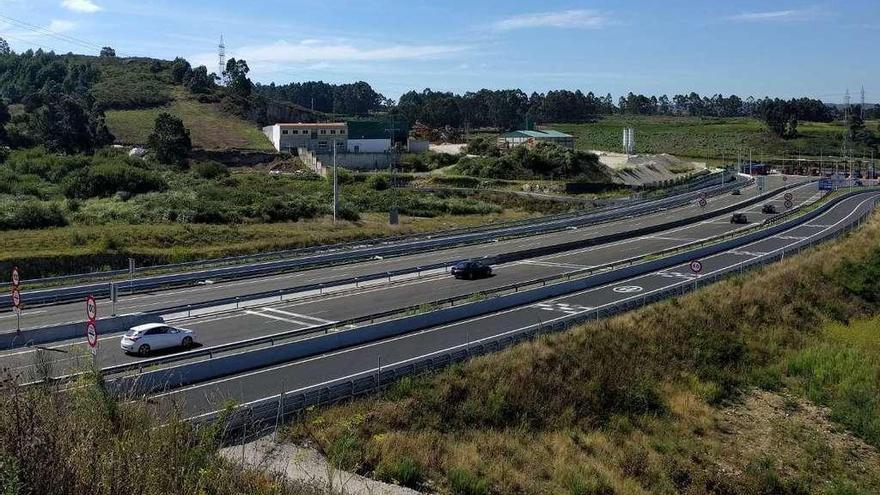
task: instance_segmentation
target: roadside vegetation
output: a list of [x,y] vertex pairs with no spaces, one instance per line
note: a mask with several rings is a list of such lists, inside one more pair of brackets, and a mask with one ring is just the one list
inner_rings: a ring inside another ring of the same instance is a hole
[[0,407],[0,492],[5,494],[114,495],[216,494],[303,495],[326,493],[324,489],[286,482],[274,474],[242,468],[218,456],[220,430],[210,428],[194,431],[187,423],[171,418],[153,418],[142,403],[133,402],[118,403],[91,374],[63,393],[50,386],[18,388],[13,379],[3,380]]
[[316,446],[336,466],[402,485],[451,494],[531,493],[610,494],[712,493],[735,494],[772,493],[870,494],[880,492],[880,276],[880,217],[876,216],[863,228],[844,239],[754,272],[730,279],[691,294],[561,334],[552,335],[430,375],[402,380],[377,397],[311,411],[288,428],[287,439]]

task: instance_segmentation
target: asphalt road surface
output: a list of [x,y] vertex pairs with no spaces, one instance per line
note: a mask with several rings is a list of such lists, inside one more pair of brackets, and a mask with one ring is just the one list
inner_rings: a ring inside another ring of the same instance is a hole
[[[170,324],[194,330],[199,345],[212,346],[288,331],[300,330],[390,310],[425,304],[455,296],[464,296],[508,285],[527,282],[544,277],[568,273],[648,254],[749,227],[730,223],[730,215],[726,214],[696,223],[644,236],[497,266],[493,277],[477,280],[456,280],[449,276],[437,276],[371,287],[335,295],[327,295],[193,317],[170,320]],[[53,377],[80,369],[89,361],[84,337],[41,347],[47,352],[37,352],[32,349],[12,350],[0,353],[0,365],[32,380],[34,363],[52,363]],[[142,357],[125,354],[118,348],[121,333],[100,335],[98,364],[103,367],[140,361]],[[779,204],[778,210],[784,212],[782,196],[741,209],[754,224],[769,216],[760,212],[762,205],[768,203]],[[795,205],[811,202],[819,198],[815,185],[807,184],[791,191]],[[175,348],[161,354],[181,351]],[[536,240],[525,239],[529,244]]]
[[[445,352],[480,339],[511,333],[538,323],[546,324],[573,314],[593,311],[598,307],[659,291],[684,281],[690,281],[695,276],[686,264],[595,288],[529,305],[349,348],[305,359],[186,387],[152,396],[150,402],[160,409],[178,408],[189,416],[216,410],[229,400],[244,404],[282,393],[294,393],[303,388],[325,385],[375,372],[378,361],[387,368],[427,355]],[[805,224],[735,249],[702,259],[703,269],[700,276],[705,279],[720,271],[736,267],[763,254],[774,253],[787,246],[797,246],[846,227],[879,197],[879,193],[864,193],[841,202],[827,212]]]
[[[686,218],[742,202],[759,194],[755,186],[742,188],[741,197],[728,194],[709,198],[708,205],[704,208],[694,204],[609,223],[541,235],[498,241],[486,239],[487,243],[372,261],[307,270],[255,278],[187,287],[124,296],[124,287],[120,288],[121,295],[116,307],[116,314],[127,314],[154,310],[182,304],[191,304],[266,291],[274,291],[291,287],[408,268],[440,262],[476,257],[490,256],[501,253],[598,237]],[[21,320],[21,329],[84,321],[84,304],[79,302],[24,309]],[[0,332],[15,331],[16,320],[13,313],[4,311],[0,316]],[[785,184],[780,176],[767,177],[767,190],[777,188]],[[110,311],[110,300],[99,300],[99,317],[107,316]],[[801,177],[790,177],[788,183],[807,180]],[[782,199],[776,201],[779,210],[784,211]]]

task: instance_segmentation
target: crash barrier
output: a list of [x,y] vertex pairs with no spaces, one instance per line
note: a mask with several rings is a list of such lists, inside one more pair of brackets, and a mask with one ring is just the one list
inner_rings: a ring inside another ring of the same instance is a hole
[[[317,255],[313,249],[307,257],[260,262],[255,264],[226,266],[193,272],[167,274],[135,279],[117,281],[116,285],[122,293],[132,293],[162,287],[187,284],[209,279],[250,278],[266,274],[369,260],[377,256],[390,257],[485,242],[488,236],[499,239],[559,231],[570,227],[592,225],[687,203],[696,198],[699,192],[691,192],[668,198],[648,201],[589,214],[564,216],[554,219],[529,220],[520,225],[500,227],[496,226],[467,230],[455,235],[444,233],[439,237],[421,234],[418,239],[401,245],[402,239],[381,239],[372,243],[363,242],[344,245],[326,246]],[[23,303],[30,306],[74,300],[90,294],[96,297],[106,297],[110,291],[109,281],[76,286],[29,291],[21,293]],[[744,185],[736,183],[705,189],[708,193],[719,194]],[[0,300],[0,309],[11,309],[10,301]],[[119,275],[128,273],[122,269],[113,273]],[[359,246],[368,246],[362,249],[350,250]],[[185,265],[164,265],[165,268]],[[105,275],[111,272],[101,272]]]
[[206,425],[221,421],[226,441],[246,442],[273,432],[284,422],[299,417],[306,409],[329,405],[368,394],[376,394],[401,378],[422,375],[477,356],[495,352],[541,335],[568,330],[588,322],[610,317],[670,298],[682,296],[708,284],[780,261],[787,256],[798,254],[819,244],[847,234],[861,226],[877,206],[876,199],[873,208],[865,211],[846,227],[806,241],[802,241],[724,269],[694,281],[683,280],[675,285],[641,294],[578,314],[563,317],[550,323],[533,325],[502,334],[467,342],[400,363],[392,363],[333,381],[290,391],[286,391],[236,406],[230,410],[208,412],[189,419],[197,426]]
[[234,374],[356,345],[516,307],[599,286],[615,281],[649,273],[728,250],[765,238],[809,221],[845,199],[864,192],[854,192],[838,197],[800,217],[748,234],[694,250],[579,279],[568,281],[453,307],[441,309],[424,314],[401,318],[281,344],[231,355],[226,355],[205,360],[123,377],[111,382],[118,393],[140,395]]
[[[19,347],[24,347],[80,337],[85,338],[86,328],[86,321],[28,329],[17,332],[4,333],[0,334],[0,349],[9,349]],[[139,314],[124,315],[99,319],[96,325],[101,333],[108,333],[119,332],[140,324],[162,322],[160,315],[137,313]]]

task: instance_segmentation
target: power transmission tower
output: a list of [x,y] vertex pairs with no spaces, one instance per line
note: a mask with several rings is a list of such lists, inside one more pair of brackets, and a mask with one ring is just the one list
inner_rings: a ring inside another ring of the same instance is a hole
[[220,42],[218,48],[218,72],[217,74],[220,79],[222,85],[225,83],[225,79],[224,75],[225,69],[225,46],[223,36],[221,33]]

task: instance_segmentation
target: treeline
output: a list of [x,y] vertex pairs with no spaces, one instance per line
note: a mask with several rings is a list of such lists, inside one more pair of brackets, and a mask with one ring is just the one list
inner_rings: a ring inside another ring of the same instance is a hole
[[[418,121],[435,127],[450,126],[492,127],[507,129],[522,126],[526,121],[539,122],[583,122],[592,120],[602,115],[618,114],[641,115],[684,115],[706,117],[734,117],[743,116],[762,117],[774,108],[779,100],[769,99],[741,98],[735,95],[705,97],[693,92],[687,95],[665,96],[647,96],[630,93],[614,103],[611,95],[597,96],[590,92],[559,90],[527,95],[520,90],[483,90],[461,94],[426,89],[420,92],[410,91],[400,97],[396,110],[412,122]],[[799,120],[829,122],[837,116],[836,110],[815,99],[799,98],[786,101],[787,110]]]
[[283,101],[320,112],[350,115],[367,115],[370,111],[381,110],[386,103],[386,98],[381,94],[377,92],[367,83],[362,81],[346,84],[332,84],[321,81],[308,81],[308,82],[277,85],[273,82],[268,85],[255,84],[254,92],[268,100]]
[[[14,147],[45,146],[49,151],[70,153],[89,152],[113,142],[113,137],[106,126],[103,109],[97,104],[90,90],[98,77],[94,66],[50,53],[27,51],[19,56],[7,51],[0,54],[0,127],[6,126],[0,133],[0,145]],[[23,111],[11,116],[6,107],[6,101],[21,105]]]

